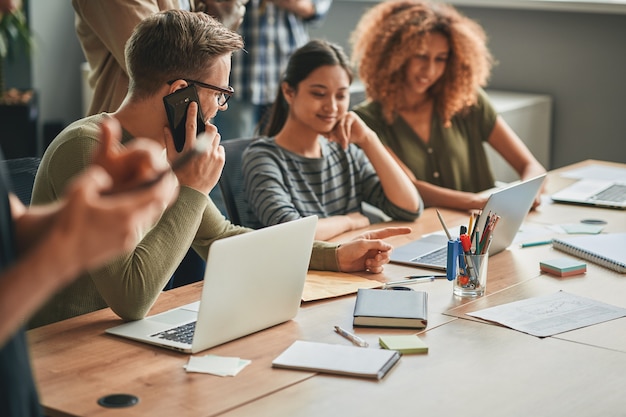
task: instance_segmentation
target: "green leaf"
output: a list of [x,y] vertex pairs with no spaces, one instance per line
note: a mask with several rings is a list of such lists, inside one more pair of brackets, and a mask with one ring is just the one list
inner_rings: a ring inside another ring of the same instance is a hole
[[0,20],[0,58],[11,57],[13,51],[17,45],[23,45],[27,51],[31,49],[33,41],[31,33],[26,21],[25,16],[21,10],[18,10],[11,13],[4,14]]

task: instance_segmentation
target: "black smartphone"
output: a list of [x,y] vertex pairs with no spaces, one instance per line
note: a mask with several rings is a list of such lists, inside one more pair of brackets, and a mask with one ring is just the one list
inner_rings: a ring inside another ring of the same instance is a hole
[[169,124],[173,137],[175,148],[180,153],[184,147],[186,134],[185,128],[186,124],[188,106],[192,101],[196,102],[198,106],[197,121],[197,129],[196,136],[205,130],[205,125],[196,88],[193,84],[185,88],[177,90],[163,98]]

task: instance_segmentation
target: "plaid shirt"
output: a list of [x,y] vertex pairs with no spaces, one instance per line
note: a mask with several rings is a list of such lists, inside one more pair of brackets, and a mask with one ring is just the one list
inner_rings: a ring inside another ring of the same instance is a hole
[[291,53],[304,44],[309,40],[307,29],[308,24],[321,21],[325,16],[330,8],[332,0],[311,0],[317,13],[309,19],[304,20],[266,0],[250,0],[246,7],[246,13],[242,24],[239,30],[244,39],[246,52],[240,51],[235,53],[232,60],[231,83],[235,90],[237,100],[250,102],[256,105],[272,103],[275,99],[281,75],[286,66]]

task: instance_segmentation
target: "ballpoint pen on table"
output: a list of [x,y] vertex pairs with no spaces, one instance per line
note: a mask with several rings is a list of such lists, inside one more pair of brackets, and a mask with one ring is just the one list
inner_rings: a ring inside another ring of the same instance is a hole
[[427,275],[411,275],[404,277],[405,279],[410,280],[418,278],[445,278],[448,276],[444,274],[429,274]]
[[350,341],[355,345],[361,347],[368,347],[369,345],[366,341],[359,337],[338,326],[334,326],[335,331],[342,336]]
[[387,282],[383,284],[383,289],[385,289],[391,286],[405,284],[415,284],[422,283],[431,282],[435,280],[435,276],[431,276],[427,277],[423,277],[403,280],[397,281],[393,281]]

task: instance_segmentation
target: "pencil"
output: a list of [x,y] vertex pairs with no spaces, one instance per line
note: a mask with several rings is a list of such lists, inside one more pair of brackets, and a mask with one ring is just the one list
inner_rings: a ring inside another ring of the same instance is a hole
[[443,219],[443,218],[437,208],[436,211],[436,212],[440,222],[447,236],[448,240],[452,240],[451,234],[450,233]]

